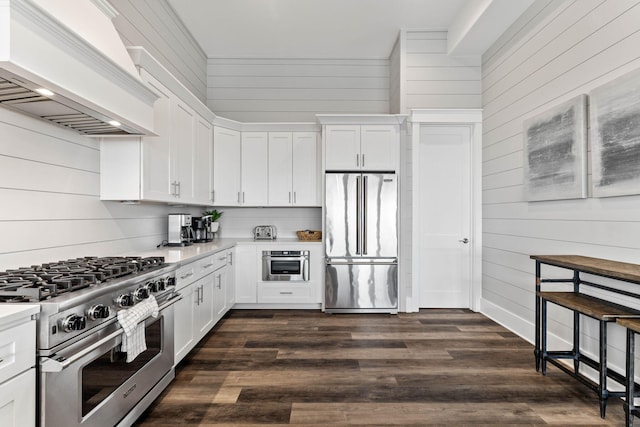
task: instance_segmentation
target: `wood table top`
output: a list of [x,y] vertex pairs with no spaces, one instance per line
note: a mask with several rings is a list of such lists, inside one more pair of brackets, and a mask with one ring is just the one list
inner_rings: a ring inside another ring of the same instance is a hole
[[582,272],[594,274],[632,282],[640,283],[640,265],[629,263],[597,258],[575,255],[531,255],[530,258],[550,265],[576,270]]

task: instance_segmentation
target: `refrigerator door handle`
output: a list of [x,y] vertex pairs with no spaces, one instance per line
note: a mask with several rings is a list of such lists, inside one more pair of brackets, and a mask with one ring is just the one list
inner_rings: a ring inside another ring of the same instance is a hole
[[356,179],[356,201],[355,199],[356,207],[356,255],[360,255],[361,253],[360,243],[361,239],[361,206],[360,201],[361,195],[360,197],[361,188],[360,181],[361,177],[359,175]]
[[363,255],[367,255],[367,231],[368,233],[367,226],[368,228],[367,221],[367,208],[368,210],[367,204],[368,182],[368,177],[365,175],[363,178],[364,181],[363,186],[363,201],[362,205],[363,217],[362,247],[362,251]]

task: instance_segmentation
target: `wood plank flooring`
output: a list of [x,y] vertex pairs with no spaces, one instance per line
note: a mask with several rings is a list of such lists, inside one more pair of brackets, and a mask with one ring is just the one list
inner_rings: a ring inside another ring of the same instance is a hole
[[178,367],[175,380],[137,422],[137,426],[197,425],[202,426],[321,426],[372,426],[491,425],[624,426],[624,414],[620,399],[609,399],[606,420],[600,419],[597,394],[551,365],[546,377],[536,372],[532,345],[480,314],[464,310],[423,310],[418,313],[391,315],[372,314],[328,315],[317,311],[235,310],[230,312]]

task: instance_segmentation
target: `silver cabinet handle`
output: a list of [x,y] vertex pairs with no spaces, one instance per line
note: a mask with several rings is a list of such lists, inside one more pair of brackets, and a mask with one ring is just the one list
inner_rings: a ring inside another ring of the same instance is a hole
[[227,257],[226,255],[222,256],[218,258],[220,261],[226,261]]
[[362,166],[364,169],[365,165],[365,154],[360,155],[362,156]]
[[231,251],[228,255],[229,259],[229,264],[232,265],[233,265],[233,254]]
[[177,182],[177,197],[180,197],[181,191],[181,184],[178,180]]
[[181,280],[193,276],[193,275],[192,271],[191,273],[187,273],[187,274],[180,277]]
[[215,191],[211,191],[211,201],[213,202],[215,199]]
[[294,293],[289,291],[288,292],[282,291],[281,291],[280,294],[285,295],[291,295]]
[[204,264],[203,269],[204,269],[212,267],[214,264],[212,263],[209,264],[205,265]]
[[243,190],[242,195],[242,202],[244,205],[245,201],[245,193]]
[[290,191],[288,194],[289,199],[288,200],[289,204],[290,203],[292,202],[291,193]]
[[240,204],[240,192],[238,192],[237,195],[237,203]]
[[359,167],[359,154],[356,154],[356,166]]
[[294,204],[297,203],[297,192],[294,191],[293,194],[293,200]]
[[220,274],[218,277],[218,289],[221,289],[221,281],[222,277]]

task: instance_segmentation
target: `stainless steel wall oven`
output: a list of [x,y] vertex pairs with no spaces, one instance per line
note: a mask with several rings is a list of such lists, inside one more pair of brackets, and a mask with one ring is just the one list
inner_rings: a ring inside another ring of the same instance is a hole
[[305,250],[303,251],[263,251],[262,254],[263,265],[262,270],[262,281],[309,281],[309,265],[310,251]]

